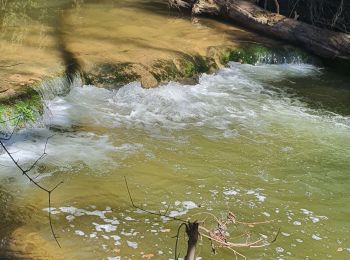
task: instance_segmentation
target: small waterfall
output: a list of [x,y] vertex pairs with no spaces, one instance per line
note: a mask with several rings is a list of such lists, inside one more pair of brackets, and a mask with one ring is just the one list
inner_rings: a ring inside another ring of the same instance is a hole
[[13,104],[5,105],[0,111],[0,132],[5,136],[13,131],[14,127],[20,128],[41,127],[45,127],[46,123],[50,117],[51,113],[47,102],[58,96],[67,96],[71,90],[76,87],[82,86],[82,80],[79,74],[73,76],[71,82],[68,77],[64,76],[54,78],[45,80],[38,86],[34,90],[39,93],[40,97],[34,92],[33,94],[22,100],[18,100]]
[[257,64],[301,64],[306,62],[303,62],[303,58],[300,56],[299,55],[297,56],[286,54],[288,55],[279,55],[275,53],[268,53],[264,55],[261,55],[258,59]]
[[50,109],[49,102],[59,96],[65,96],[69,94],[72,89],[82,86],[83,82],[79,72],[72,77],[72,80],[70,80],[70,77],[64,76],[59,77],[49,80],[44,81],[37,89],[40,94],[43,105],[43,109],[44,111],[40,117],[40,119],[36,121],[36,126],[40,126],[44,127],[51,124],[52,113]]
[[258,53],[257,57],[257,61],[256,64],[313,64],[317,63],[316,59],[310,55],[295,49],[283,48],[284,49],[270,50],[262,53]]
[[53,99],[57,96],[64,96],[68,94],[72,88],[82,86],[82,80],[79,74],[76,74],[73,78],[72,82],[67,76],[63,76],[43,81],[43,83],[36,89],[40,94],[42,98],[44,101]]
[[313,56],[299,49],[294,47],[290,47],[286,46],[277,48],[275,47],[266,47],[258,44],[254,44],[231,50],[228,56],[228,60],[242,63],[246,63],[254,65],[261,64],[311,64],[318,65],[320,62]]

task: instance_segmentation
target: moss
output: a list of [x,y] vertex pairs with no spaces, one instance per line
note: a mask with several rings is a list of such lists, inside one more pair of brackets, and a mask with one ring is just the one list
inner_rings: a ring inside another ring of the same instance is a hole
[[24,123],[27,121],[34,122],[36,118],[34,110],[33,110],[31,105],[28,102],[24,101],[20,101],[16,103],[15,108],[15,112],[16,116],[18,116],[20,120],[20,123]]
[[139,80],[140,76],[134,73],[132,69],[133,65],[132,63],[118,63],[114,64],[104,63],[105,64],[100,64],[94,67],[94,68],[91,72],[84,75],[85,80],[87,84],[99,85],[120,86],[128,83],[134,81]]
[[180,69],[183,77],[189,78],[198,75],[198,74],[208,72],[210,68],[209,63],[211,63],[209,60],[201,56],[190,56],[184,55],[184,56],[180,61]]
[[256,64],[259,60],[262,57],[268,53],[268,51],[265,47],[259,46],[251,46],[251,47],[232,49],[229,55],[229,60],[239,62],[251,64]]
[[[23,126],[28,123],[36,121],[40,116],[43,112],[43,106],[40,95],[35,90],[31,88],[27,88],[27,94],[23,97],[19,99],[6,103],[0,104],[0,120],[2,125],[11,125],[18,124],[19,126]],[[17,120],[10,120],[14,118]]]
[[192,78],[201,73],[208,72],[212,63],[215,63],[215,61],[204,58],[200,56],[192,56],[183,54],[182,57],[174,61],[163,60],[159,60],[153,64],[150,71],[155,78],[159,82],[163,82],[171,80],[181,80],[185,78],[187,79]]
[[221,64],[227,64],[230,60],[230,54],[231,54],[230,50],[224,49],[226,50],[224,50],[220,53],[219,58]]
[[202,57],[203,56],[195,56],[194,58],[195,66],[195,70],[197,74],[200,73],[204,73],[209,71],[210,69],[210,64],[212,63],[210,59]]
[[156,60],[151,66],[147,66],[137,63],[122,63],[112,64],[106,63],[97,65],[90,70],[83,73],[84,83],[104,87],[119,87],[131,82],[140,80],[142,82],[147,74],[153,79],[152,85],[157,85],[157,83],[166,82],[170,80],[177,80],[182,81],[186,78],[191,80],[198,74],[211,71],[216,70],[218,67],[213,58],[208,58],[197,55],[198,56],[193,56],[185,54],[181,54],[179,58],[171,60]]
[[5,124],[4,121],[6,120],[7,116],[6,117],[7,111],[6,106],[2,104],[0,104],[0,127],[4,125]]
[[173,61],[159,60],[152,65],[151,72],[158,82],[167,81],[167,80],[176,79],[179,75],[180,74],[176,66]]
[[252,64],[253,57],[249,57],[245,49],[241,48],[237,48],[237,49],[231,51],[229,58],[230,61],[232,61],[246,63]]
[[185,77],[192,77],[194,76],[196,72],[196,68],[193,62],[185,60],[185,61],[182,62],[182,71]]

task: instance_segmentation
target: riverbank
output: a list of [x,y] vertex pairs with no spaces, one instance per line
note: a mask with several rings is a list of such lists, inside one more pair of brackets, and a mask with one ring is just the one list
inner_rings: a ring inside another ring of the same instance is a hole
[[[40,104],[32,101],[38,99],[38,94],[32,91],[37,90],[48,81],[70,74],[79,74],[84,84],[90,84],[101,87],[117,87],[133,81],[140,81],[143,87],[148,88],[173,80],[183,82],[193,82],[200,73],[214,72],[231,60],[251,63],[264,56],[271,55],[271,49],[285,49],[284,45],[233,26],[217,21],[204,18],[192,18],[175,10],[170,10],[163,1],[131,1],[125,0],[117,3],[111,2],[80,4],[69,6],[52,3],[41,3],[34,7],[24,7],[21,13],[7,13],[1,28],[0,48],[2,53],[0,70],[1,84],[0,89],[1,117],[5,119],[17,114],[19,105],[41,112],[42,108]],[[33,11],[43,13],[42,18],[33,16]],[[241,51],[248,46],[248,51]]]

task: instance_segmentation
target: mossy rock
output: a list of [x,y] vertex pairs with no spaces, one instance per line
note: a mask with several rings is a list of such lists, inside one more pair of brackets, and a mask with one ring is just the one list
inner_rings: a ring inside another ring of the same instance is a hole
[[256,64],[262,56],[266,55],[269,53],[268,49],[262,46],[258,45],[257,46],[241,47],[236,48],[223,51],[220,58],[221,63],[224,64],[228,63],[230,61],[245,63],[250,64]]
[[84,75],[84,79],[87,85],[88,84],[99,86],[121,86],[133,81],[139,80],[140,78],[133,70],[133,63],[119,63],[113,64],[105,63],[101,64],[95,66],[92,70]]
[[202,73],[204,73],[209,72],[212,65],[213,65],[213,61],[209,58],[204,57],[200,56],[199,55],[195,56],[184,55],[182,59],[179,60],[179,64],[180,70],[182,77],[188,78],[196,76]]
[[183,60],[179,63],[181,63],[181,71],[184,77],[193,77],[196,73],[196,67],[193,61],[185,60]]
[[150,69],[151,74],[155,77],[158,82],[162,82],[175,79],[179,77],[180,73],[173,61],[163,60],[157,60],[151,67],[151,71]]
[[200,56],[192,56],[184,54],[179,58],[175,59],[171,61],[169,60],[159,60],[154,63],[150,68],[150,72],[156,79],[159,83],[163,82],[167,82],[171,80],[177,80],[182,82],[193,79],[201,73],[210,72],[217,69],[218,67],[214,59]]

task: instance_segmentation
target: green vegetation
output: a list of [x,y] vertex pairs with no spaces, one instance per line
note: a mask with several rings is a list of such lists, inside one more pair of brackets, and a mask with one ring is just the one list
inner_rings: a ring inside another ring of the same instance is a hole
[[194,74],[196,73],[196,69],[195,64],[190,61],[185,60],[185,61],[182,62],[182,70],[185,77],[190,77],[194,76]]
[[[4,103],[0,104],[0,118],[1,124],[11,124],[9,125],[18,124],[19,126],[23,126],[27,123],[32,123],[36,121],[40,116],[43,112],[43,105],[39,93],[31,88],[27,90],[27,94],[24,98],[13,101],[8,103]],[[8,120],[16,117],[16,120],[12,120],[8,121]]]
[[92,84],[98,86],[102,85],[119,86],[126,84],[130,82],[138,80],[140,77],[132,70],[133,64],[124,62],[125,63],[110,64],[106,63],[97,65],[93,72],[85,75],[85,80],[87,84]]
[[272,52],[267,49],[267,48],[260,45],[252,45],[254,46],[241,47],[228,50],[224,51],[221,56],[220,60],[222,64],[226,64],[227,62],[232,61],[250,64],[256,64],[260,59],[260,58],[270,54]]
[[150,71],[157,81],[160,82],[169,80],[177,78],[179,76],[179,72],[176,66],[173,61],[159,60],[152,65],[151,70],[152,71]]
[[208,59],[201,56],[192,56],[183,54],[181,58],[174,61],[159,60],[152,66],[150,71],[155,78],[158,82],[162,82],[171,80],[175,79],[192,78],[201,73],[210,72],[210,65],[212,61]]
[[180,69],[183,77],[188,78],[192,77],[201,73],[209,72],[210,70],[210,60],[204,57],[198,55],[193,57],[185,54],[182,60],[180,60]]
[[287,63],[300,62],[307,62],[312,63],[316,62],[314,58],[310,55],[304,52],[297,48],[293,47],[285,47],[275,48],[277,47],[270,48],[257,44],[254,44],[236,48],[227,49],[221,52],[220,57],[220,61],[223,65],[230,61],[245,63],[253,65],[260,62],[262,63],[275,64]]

